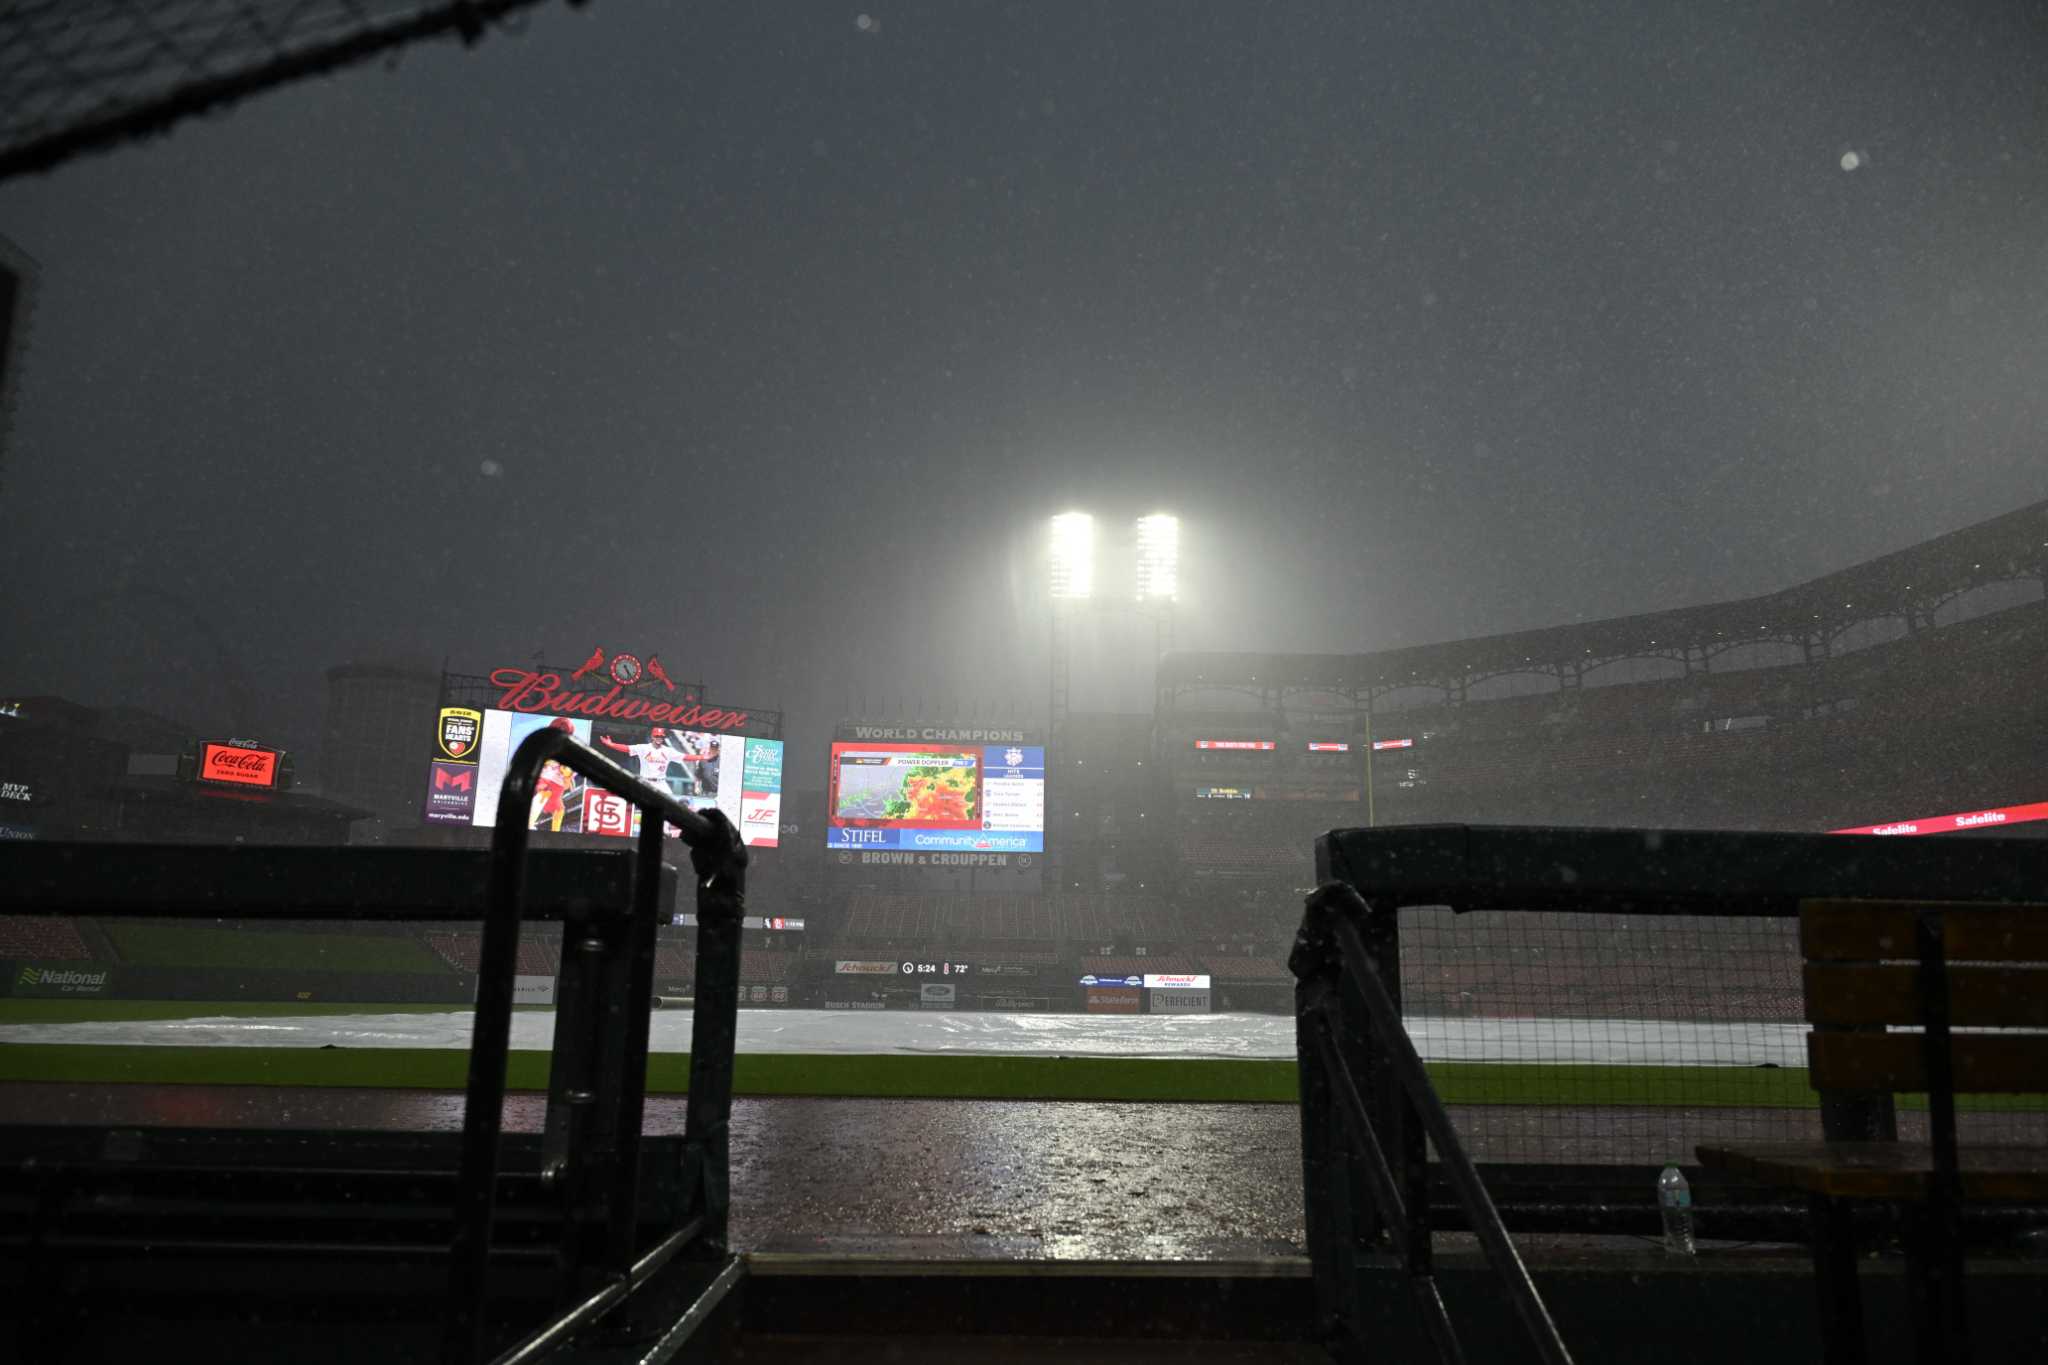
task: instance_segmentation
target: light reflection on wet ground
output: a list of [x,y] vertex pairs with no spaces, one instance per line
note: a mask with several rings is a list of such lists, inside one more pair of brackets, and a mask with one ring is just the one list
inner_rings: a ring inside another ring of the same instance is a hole
[[[1279,1104],[1151,1104],[974,1100],[743,1098],[735,1100],[731,1136],[734,1244],[745,1250],[930,1258],[1236,1260],[1300,1255],[1304,1244],[1297,1109]],[[249,1087],[0,1083],[0,1119],[10,1122],[76,1122],[176,1126],[452,1130],[461,1126],[462,1098],[446,1092]],[[1687,1160],[1698,1142],[1819,1131],[1814,1111],[1606,1107],[1571,1111],[1517,1106],[1461,1107],[1453,1112],[1474,1159],[1588,1162]],[[680,1134],[686,1109],[683,1097],[649,1096],[645,1126],[649,1133]],[[539,1131],[545,1097],[516,1093],[504,1106],[509,1130]],[[2013,1126],[2038,1130],[2040,1116],[1965,1115],[1985,1138]],[[1920,1115],[1901,1114],[1902,1137],[1920,1138]]]
[[[1297,1113],[1291,1106],[1043,1103],[1002,1101],[741,1098],[734,1102],[731,1142],[734,1244],[745,1249],[912,1256],[1090,1259],[1237,1259],[1299,1254],[1302,1240]],[[444,1092],[158,1085],[83,1086],[21,1082],[0,1086],[0,1114],[10,1121],[192,1126],[452,1130],[461,1125],[462,1097]],[[649,1133],[681,1133],[686,1109],[683,1097],[649,1096],[644,1127]],[[509,1095],[503,1112],[508,1129],[537,1132],[545,1115],[543,1095]]]

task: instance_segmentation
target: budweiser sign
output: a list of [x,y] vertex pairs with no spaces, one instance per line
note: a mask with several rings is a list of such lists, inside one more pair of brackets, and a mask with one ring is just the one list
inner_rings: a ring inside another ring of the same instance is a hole
[[653,696],[629,695],[627,686],[615,683],[604,691],[577,688],[577,674],[565,682],[559,673],[508,667],[492,671],[490,683],[501,690],[495,708],[516,713],[590,717],[664,725],[686,730],[719,731],[740,729],[750,720],[747,712],[705,706],[701,702],[658,700]]
[[202,781],[269,788],[276,787],[282,755],[280,751],[209,742],[202,744],[198,774]]

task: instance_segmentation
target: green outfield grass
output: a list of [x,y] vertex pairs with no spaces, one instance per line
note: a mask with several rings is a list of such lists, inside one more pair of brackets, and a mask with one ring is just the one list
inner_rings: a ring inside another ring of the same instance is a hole
[[[871,1054],[741,1054],[735,1061],[735,1092],[743,1095],[1212,1102],[1293,1102],[1298,1096],[1292,1059],[1173,1060],[1129,1058]],[[183,1083],[460,1089],[465,1082],[466,1051],[434,1048],[248,1047],[0,1043],[0,1080]],[[1539,1105],[1577,1107],[1815,1108],[1818,1102],[1803,1068],[1630,1066],[1443,1062],[1428,1067],[1440,1095],[1452,1105]],[[366,1013],[436,1013],[462,1008],[443,1004],[142,1001],[0,998],[0,1025],[187,1019],[201,1017],[299,1017]],[[649,1061],[649,1088],[655,1094],[687,1091],[688,1055],[658,1052]],[[514,1090],[545,1090],[549,1063],[544,1052],[513,1052],[507,1075]],[[1961,1110],[2035,1111],[2048,1106],[2039,1096],[1969,1096],[1958,1100]],[[1921,1107],[1917,1097],[1906,1096],[1902,1107]]]
[[[735,1061],[735,1093],[752,1096],[949,1098],[1160,1102],[1293,1102],[1297,1097],[1295,1065],[1289,1060],[1181,1060],[1055,1057],[740,1054]],[[69,1083],[178,1083],[460,1090],[468,1054],[456,1049],[0,1044],[0,1081],[55,1081]],[[1803,1069],[1661,1067],[1439,1063],[1428,1068],[1444,1100],[1452,1105],[1538,1105],[1571,1107],[1812,1108],[1817,1104]],[[660,1095],[686,1092],[689,1057],[663,1052],[649,1059],[649,1089]],[[536,1091],[547,1088],[547,1054],[515,1050],[507,1068],[510,1089]],[[2043,1107],[2040,1097],[1964,1097],[1959,1109],[2030,1111]]]
[[[1294,1063],[1278,1059],[1197,1061],[1119,1058],[742,1054],[735,1059],[735,1093],[753,1095],[1227,1102],[1292,1102],[1297,1094]],[[226,1047],[216,1048],[134,1045],[0,1044],[0,1080],[457,1088],[463,1084],[467,1054],[454,1049]],[[1615,1067],[1512,1066],[1451,1063],[1430,1068],[1442,1095],[1453,1104],[1680,1105],[1764,1107],[1811,1107],[1803,1072]],[[650,1058],[649,1085],[656,1094],[687,1090],[688,1055],[661,1053]],[[545,1089],[546,1053],[514,1052],[509,1073],[513,1089]]]

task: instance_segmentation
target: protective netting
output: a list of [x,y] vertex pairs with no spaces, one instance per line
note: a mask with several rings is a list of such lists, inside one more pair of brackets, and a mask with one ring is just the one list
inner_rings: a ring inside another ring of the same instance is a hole
[[0,178],[50,168],[82,152],[162,130],[183,117],[427,38],[455,34],[472,41],[491,25],[545,0],[124,0],[8,0],[0,5]]
[[[1400,914],[1402,1012],[1475,1161],[1625,1164],[1691,1162],[1698,1143],[1815,1140],[1822,1136],[1817,1099],[1807,1080],[1798,922],[1790,917],[1674,916],[1418,909]],[[1986,1140],[2039,1141],[2048,1136],[2048,1114],[2037,1112],[1964,1113],[1962,1130]],[[1898,1121],[1902,1139],[1924,1133],[1923,1115],[1902,1099]]]

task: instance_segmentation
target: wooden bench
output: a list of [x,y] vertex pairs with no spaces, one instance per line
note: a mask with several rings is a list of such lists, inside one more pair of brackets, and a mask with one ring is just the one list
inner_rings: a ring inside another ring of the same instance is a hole
[[2048,1203],[2048,1146],[1957,1144],[1955,1093],[2048,1093],[2048,906],[1825,900],[1800,905],[1810,1082],[1817,1091],[1928,1095],[1929,1146],[1888,1141],[1788,1143],[1698,1147],[1701,1164],[1807,1192],[1811,1202],[1811,1236],[1827,1365],[1861,1364],[1866,1354],[1850,1206],[1860,1201],[1888,1203],[1903,1212],[1909,1295],[1921,1361],[1967,1362],[1969,1345],[1962,1287],[1961,1207],[1967,1203]]

